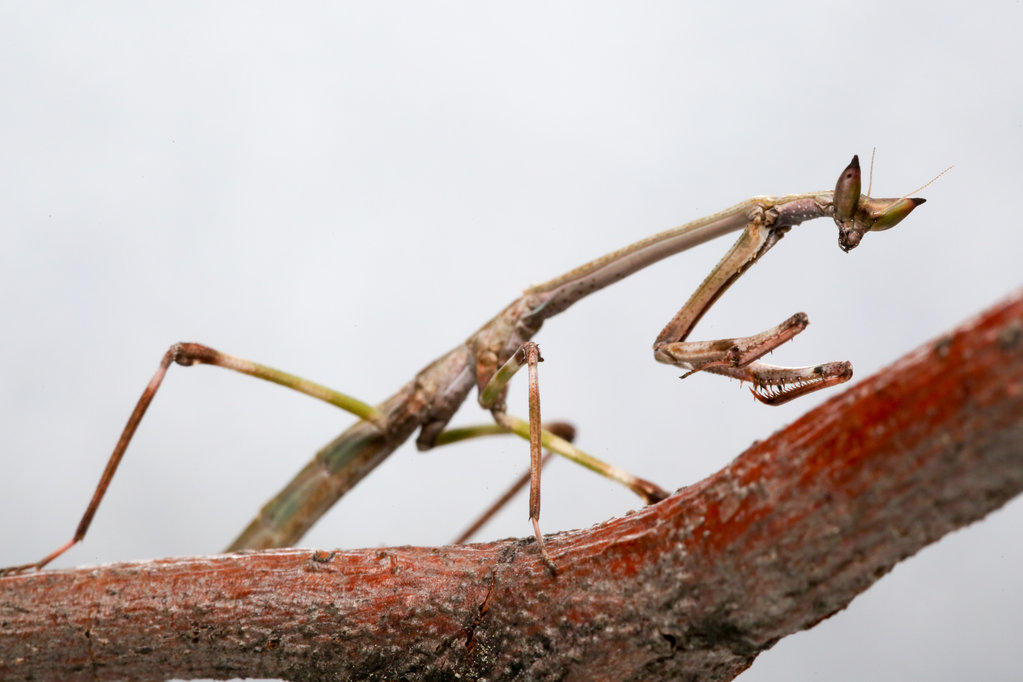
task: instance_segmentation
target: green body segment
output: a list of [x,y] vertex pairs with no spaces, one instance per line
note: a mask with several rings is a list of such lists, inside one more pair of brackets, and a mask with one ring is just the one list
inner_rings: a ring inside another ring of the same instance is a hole
[[375,421],[358,421],[320,450],[313,459],[276,495],[262,508],[256,517],[230,546],[228,551],[292,546],[346,493],[356,485],[420,427],[435,422],[446,423],[473,385],[473,376],[468,370],[469,351],[464,345],[456,348],[427,367],[393,396],[373,409]]
[[370,422],[360,421],[318,452],[315,458],[306,465],[285,488],[264,506],[256,517],[227,550],[260,549],[294,545],[321,516],[327,512],[340,498],[393,451],[383,434]]

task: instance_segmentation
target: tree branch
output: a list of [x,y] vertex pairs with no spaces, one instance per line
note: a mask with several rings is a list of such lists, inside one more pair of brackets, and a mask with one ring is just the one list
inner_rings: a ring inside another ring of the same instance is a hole
[[954,529],[980,519],[1023,490],[1023,296],[1023,292],[977,319],[916,351],[749,450],[713,476],[639,512],[588,529],[550,536],[547,545],[562,571],[552,578],[531,541],[508,541],[462,547],[381,549],[327,552],[292,550],[131,563],[10,577],[0,580],[0,676],[4,679],[86,679],[259,676],[292,679],[501,679],[731,679],[780,638],[811,626],[838,611],[901,560]]

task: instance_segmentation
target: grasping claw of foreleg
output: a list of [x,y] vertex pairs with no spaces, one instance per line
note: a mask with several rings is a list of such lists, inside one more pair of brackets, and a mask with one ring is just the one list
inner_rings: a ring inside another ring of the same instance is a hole
[[817,366],[797,368],[778,367],[756,362],[742,368],[716,367],[708,371],[750,382],[752,386],[750,390],[756,399],[765,404],[774,406],[780,405],[818,390],[837,385],[849,380],[853,374],[851,363],[846,361],[825,363]]

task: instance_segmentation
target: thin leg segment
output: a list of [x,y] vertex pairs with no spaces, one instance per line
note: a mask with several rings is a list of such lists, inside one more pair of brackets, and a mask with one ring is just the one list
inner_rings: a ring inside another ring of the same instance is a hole
[[[483,512],[451,544],[465,544],[518,493],[531,481],[531,467],[514,481],[502,495]],[[546,430],[570,442],[574,440],[575,434],[575,428],[570,424],[563,422],[553,422],[546,425]],[[548,449],[541,460],[540,465],[541,470],[547,465],[555,453]],[[509,433],[498,425],[493,425],[501,433]]]
[[[508,487],[506,491],[499,497],[464,530],[451,544],[458,545],[467,543],[472,537],[519,493],[532,480],[532,468],[530,467]],[[554,456],[554,452],[546,451],[539,463],[542,470]]]
[[480,394],[480,402],[489,406],[496,422],[510,430],[507,416],[503,410],[503,406],[493,407],[504,394],[508,381],[524,364],[528,367],[529,389],[529,410],[528,437],[530,444],[530,487],[529,518],[533,526],[537,543],[546,565],[556,574],[557,567],[547,551],[539,525],[541,469],[541,450],[542,430],[541,425],[537,366],[542,360],[537,343],[528,341],[502,366]]
[[163,357],[158,369],[143,392],[127,422],[102,474],[99,482],[71,540],[38,562],[0,569],[0,576],[16,574],[30,570],[40,570],[83,539],[89,527],[110,483],[137,428],[156,393],[171,363],[175,361],[175,346],[168,350]]
[[37,562],[0,569],[0,577],[43,568],[82,540],[85,536],[130,442],[172,363],[187,366],[198,364],[208,364],[218,366],[279,384],[344,409],[365,420],[382,425],[382,416],[377,409],[356,399],[305,379],[194,343],[178,343],[170,347],[163,357],[158,368],[140,397],[122,432],[109,458],[96,488],[71,540]]
[[[561,437],[555,429],[541,429],[540,436],[542,447],[628,488],[641,497],[647,505],[667,498],[669,493],[655,484],[599,459],[574,446],[569,439]],[[481,392],[480,405],[487,409],[491,409],[498,427],[505,432],[511,432],[525,439],[530,440],[530,426],[528,422],[507,414],[502,410],[494,410],[493,406],[516,371],[526,363],[525,351],[521,348],[499,370]],[[441,435],[437,440],[438,445],[478,435],[488,435],[492,432],[487,427],[474,427],[470,429],[453,429]],[[485,396],[490,402],[485,401]]]
[[[481,392],[479,401],[481,406],[490,409],[496,423],[500,426],[529,440],[531,447],[530,490],[530,517],[540,549],[548,566],[556,572],[557,568],[547,552],[539,527],[541,447],[566,457],[602,475],[625,485],[642,497],[646,503],[654,503],[667,497],[668,493],[654,484],[597,459],[583,452],[564,439],[547,430],[541,429],[537,365],[542,359],[537,345],[533,342],[526,342],[495,374]],[[504,412],[502,399],[508,382],[524,364],[529,367],[529,404],[530,418],[527,422],[511,416]]]
[[538,545],[546,563],[556,574],[557,568],[546,548],[539,525],[541,469],[541,426],[540,403],[538,380],[538,363],[542,360],[537,343],[527,342],[525,346],[528,369],[529,437],[530,445],[530,474],[529,519],[531,520]]

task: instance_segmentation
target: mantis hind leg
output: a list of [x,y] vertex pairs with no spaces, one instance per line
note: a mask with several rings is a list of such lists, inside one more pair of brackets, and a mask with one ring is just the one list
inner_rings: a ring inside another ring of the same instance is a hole
[[377,409],[352,397],[296,376],[194,343],[178,343],[171,346],[164,355],[157,370],[144,390],[126,424],[109,458],[91,499],[71,539],[51,553],[37,562],[0,569],[0,576],[11,575],[41,569],[83,540],[123,457],[140,423],[157,392],[170,366],[175,363],[184,366],[207,364],[218,366],[279,384],[336,406],[375,424],[382,424],[382,415]]

